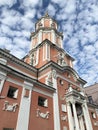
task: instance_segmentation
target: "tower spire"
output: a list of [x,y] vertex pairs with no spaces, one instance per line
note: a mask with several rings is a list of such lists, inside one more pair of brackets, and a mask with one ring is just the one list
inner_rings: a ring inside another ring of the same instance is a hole
[[47,12],[46,10],[45,17],[49,17],[48,10]]

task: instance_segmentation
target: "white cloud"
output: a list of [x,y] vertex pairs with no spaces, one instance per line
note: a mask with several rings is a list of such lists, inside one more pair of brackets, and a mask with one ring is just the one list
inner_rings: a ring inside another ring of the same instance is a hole
[[0,6],[7,6],[11,7],[18,1],[16,0],[0,0]]
[[7,48],[5,49],[11,50],[12,48],[12,40],[10,38],[6,37],[0,37],[0,46],[2,46],[2,48]]
[[56,11],[55,7],[51,4],[50,3],[47,9],[49,13],[50,16],[54,16],[56,12]]
[[37,5],[42,4],[40,1],[41,0],[20,0],[22,6],[30,8],[30,7],[33,8]]

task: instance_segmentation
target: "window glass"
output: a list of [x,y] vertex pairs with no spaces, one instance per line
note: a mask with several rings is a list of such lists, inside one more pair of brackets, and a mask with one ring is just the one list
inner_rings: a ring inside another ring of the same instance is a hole
[[14,87],[11,87],[10,85],[8,92],[7,97],[12,98],[17,98],[18,94],[18,89]]
[[48,107],[48,100],[46,98],[39,96],[38,99],[38,105],[44,107]]

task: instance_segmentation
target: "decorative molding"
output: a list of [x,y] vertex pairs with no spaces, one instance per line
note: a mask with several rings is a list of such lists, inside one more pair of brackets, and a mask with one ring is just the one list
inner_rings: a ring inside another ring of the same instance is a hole
[[57,75],[56,70],[53,70],[52,73],[53,78],[56,79],[57,77]]
[[15,112],[17,107],[18,107],[18,103],[13,103],[11,106],[8,101],[5,101],[3,109],[5,111]]
[[46,113],[42,113],[38,107],[37,111],[37,115],[35,116],[40,117],[45,119],[49,119],[49,116],[50,114],[48,110]]
[[46,79],[46,84],[50,86],[53,86],[53,78],[51,70]]
[[[14,56],[9,53],[6,52],[2,49],[0,49],[0,55],[9,59],[15,63],[16,64],[22,65],[21,66],[26,68],[34,72],[35,74],[37,70],[37,69],[33,67],[26,63]],[[10,67],[10,66],[9,65],[9,67]]]
[[5,99],[7,97],[3,96],[0,96],[0,99]]
[[4,65],[8,64],[7,63],[7,60],[1,57],[0,58],[0,63]]
[[37,78],[24,72],[16,68],[9,65],[8,66],[8,67],[14,70],[27,76],[31,78],[35,79]]
[[69,121],[67,119],[67,115],[61,115],[61,120],[64,121]]
[[47,90],[47,92],[43,90],[43,91],[36,87],[36,89],[34,86],[33,91],[34,91],[47,96],[52,97],[53,97],[53,93],[49,93]]
[[94,124],[94,126],[98,126],[98,121],[95,121]]
[[6,81],[7,81],[11,82],[15,84],[23,87],[23,83],[18,81],[17,83],[17,80],[12,79],[8,77],[7,77]]

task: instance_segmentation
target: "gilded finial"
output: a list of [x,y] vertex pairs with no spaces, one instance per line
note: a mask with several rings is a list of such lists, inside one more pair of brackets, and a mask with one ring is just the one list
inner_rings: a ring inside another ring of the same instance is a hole
[[49,17],[48,10],[47,12],[46,10],[45,17]]

